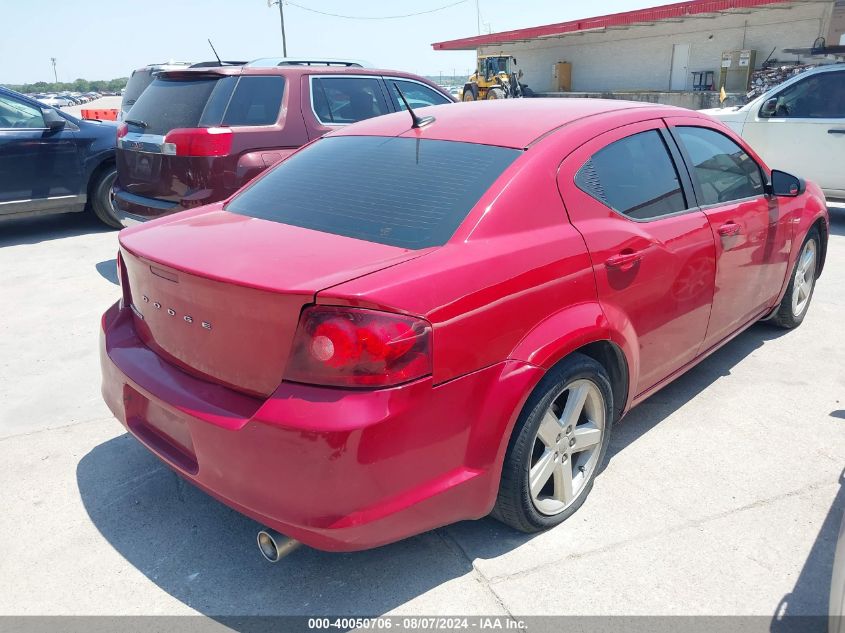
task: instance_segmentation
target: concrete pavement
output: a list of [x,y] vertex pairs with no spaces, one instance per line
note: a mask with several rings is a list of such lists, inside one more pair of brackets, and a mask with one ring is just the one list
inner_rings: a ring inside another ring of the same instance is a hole
[[[302,548],[277,565],[265,564],[253,542],[258,526],[183,482],[124,433],[100,400],[97,340],[100,313],[119,296],[113,269],[117,236],[84,215],[45,217],[0,225],[0,264],[3,302],[0,320],[0,535],[0,614],[420,614],[757,614],[825,614],[836,530],[845,505],[840,476],[845,465],[845,356],[839,319],[845,308],[845,210],[834,210],[828,262],[804,325],[788,333],[759,324],[630,413],[614,432],[610,459],[585,505],[568,522],[546,533],[527,537],[488,519],[455,525],[366,553],[330,554]],[[36,529],[49,537],[35,540]]]

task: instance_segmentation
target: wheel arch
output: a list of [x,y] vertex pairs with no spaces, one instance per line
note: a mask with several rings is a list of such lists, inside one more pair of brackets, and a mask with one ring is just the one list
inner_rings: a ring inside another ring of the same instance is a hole
[[87,203],[90,206],[92,202],[93,195],[93,191],[100,176],[106,169],[116,167],[116,156],[112,154],[105,157],[97,163],[95,167],[91,170],[86,187]]
[[819,278],[823,270],[826,259],[829,235],[829,229],[828,224],[823,216],[819,216],[811,225],[808,232],[816,229],[819,235],[820,247],[819,261],[816,273],[816,278]]

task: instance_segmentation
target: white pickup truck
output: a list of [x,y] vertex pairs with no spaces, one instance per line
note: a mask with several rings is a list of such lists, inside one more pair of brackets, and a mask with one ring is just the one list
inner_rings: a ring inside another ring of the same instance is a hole
[[829,201],[845,202],[845,63],[817,67],[795,76],[743,106],[703,110],[708,114],[721,121],[745,138],[767,163],[815,182],[822,188]]

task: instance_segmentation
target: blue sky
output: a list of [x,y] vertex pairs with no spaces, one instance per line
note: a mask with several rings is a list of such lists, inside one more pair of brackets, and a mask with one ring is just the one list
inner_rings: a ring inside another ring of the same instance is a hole
[[[267,8],[267,0],[75,0],[42,0],[38,2],[10,2],[2,0],[3,35],[0,39],[0,83],[20,84],[53,79],[50,57],[56,57],[59,80],[106,79],[128,75],[134,68],[168,59],[198,61],[212,58],[205,38],[211,38],[222,58],[243,59],[282,55],[278,7]],[[353,20],[324,16],[286,3],[285,12],[289,56],[325,56],[363,59],[381,67],[405,70],[422,74],[464,74],[474,63],[474,52],[434,52],[430,43],[477,34],[476,0],[468,1],[432,14],[393,20]],[[645,0],[604,0],[589,3],[570,0],[478,0],[485,30],[501,31],[629,10],[656,4]],[[361,16],[380,16],[413,13],[452,4],[458,0],[394,0],[388,1],[294,0],[297,4],[328,13]]]

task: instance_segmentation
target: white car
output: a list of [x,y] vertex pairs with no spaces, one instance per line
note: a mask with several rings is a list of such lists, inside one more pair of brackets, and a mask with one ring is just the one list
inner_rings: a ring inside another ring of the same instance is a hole
[[703,111],[726,124],[743,137],[767,163],[815,182],[822,187],[828,200],[845,202],[845,107],[845,64],[831,64],[806,71],[788,80],[743,106],[713,109]]

